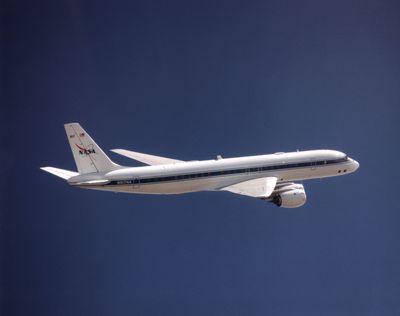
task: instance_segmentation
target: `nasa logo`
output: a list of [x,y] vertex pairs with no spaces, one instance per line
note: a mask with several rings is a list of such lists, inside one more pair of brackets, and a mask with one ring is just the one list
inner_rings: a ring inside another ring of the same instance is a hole
[[85,155],[85,156],[87,155],[94,154],[96,153],[93,147],[93,145],[90,145],[88,146],[92,148],[84,148],[76,144],[75,144],[79,151],[80,156],[81,155]]

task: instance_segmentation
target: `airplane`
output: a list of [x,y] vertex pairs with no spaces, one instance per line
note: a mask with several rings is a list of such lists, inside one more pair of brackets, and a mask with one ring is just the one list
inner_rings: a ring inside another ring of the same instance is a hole
[[116,164],[111,160],[78,123],[69,123],[64,125],[78,172],[51,167],[40,167],[45,171],[64,179],[72,186],[82,188],[118,192],[152,194],[176,194],[203,191],[226,191],[268,201],[280,207],[287,208],[295,208],[304,205],[306,201],[306,193],[303,185],[295,182],[305,180],[345,175],[356,171],[359,167],[359,163],[342,152],[331,150],[311,150],[232,158],[222,158],[219,154],[216,159],[200,161],[184,161],[136,152],[123,149],[112,149],[113,152],[143,163],[148,166],[132,167],[127,167]]

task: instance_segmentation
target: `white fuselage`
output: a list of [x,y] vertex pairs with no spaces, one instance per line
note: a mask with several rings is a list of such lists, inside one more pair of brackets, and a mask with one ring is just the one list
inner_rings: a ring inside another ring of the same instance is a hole
[[287,182],[343,175],[354,171],[359,167],[358,163],[341,152],[330,150],[312,150],[295,152],[222,159],[199,161],[183,162],[161,165],[138,167],[128,167],[104,173],[94,173],[75,176],[67,181],[72,185],[92,189],[122,192],[154,194],[173,194],[209,190],[216,190],[237,183],[258,178],[275,177],[281,182]]

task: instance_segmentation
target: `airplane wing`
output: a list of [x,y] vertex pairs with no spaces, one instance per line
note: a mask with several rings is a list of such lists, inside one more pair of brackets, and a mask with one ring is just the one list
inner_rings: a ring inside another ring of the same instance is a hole
[[222,188],[219,190],[229,191],[233,193],[238,194],[259,198],[267,198],[271,195],[275,188],[277,181],[277,177],[268,177],[264,178],[260,178],[246,181]]
[[152,155],[136,152],[123,149],[112,149],[111,151],[116,153],[141,162],[148,165],[158,165],[167,164],[180,163],[185,161],[183,161],[169,158]]

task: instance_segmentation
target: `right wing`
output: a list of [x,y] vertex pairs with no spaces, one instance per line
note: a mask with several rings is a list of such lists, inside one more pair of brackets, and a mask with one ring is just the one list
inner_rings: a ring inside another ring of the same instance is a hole
[[116,153],[141,162],[148,165],[154,165],[171,164],[185,162],[183,161],[169,158],[152,155],[136,152],[123,149],[112,149],[111,151]]
[[275,177],[267,177],[265,178],[260,178],[246,181],[242,182],[236,184],[221,188],[221,190],[229,191],[236,194],[244,195],[257,198],[262,198],[264,199],[270,197],[275,188],[278,179]]

